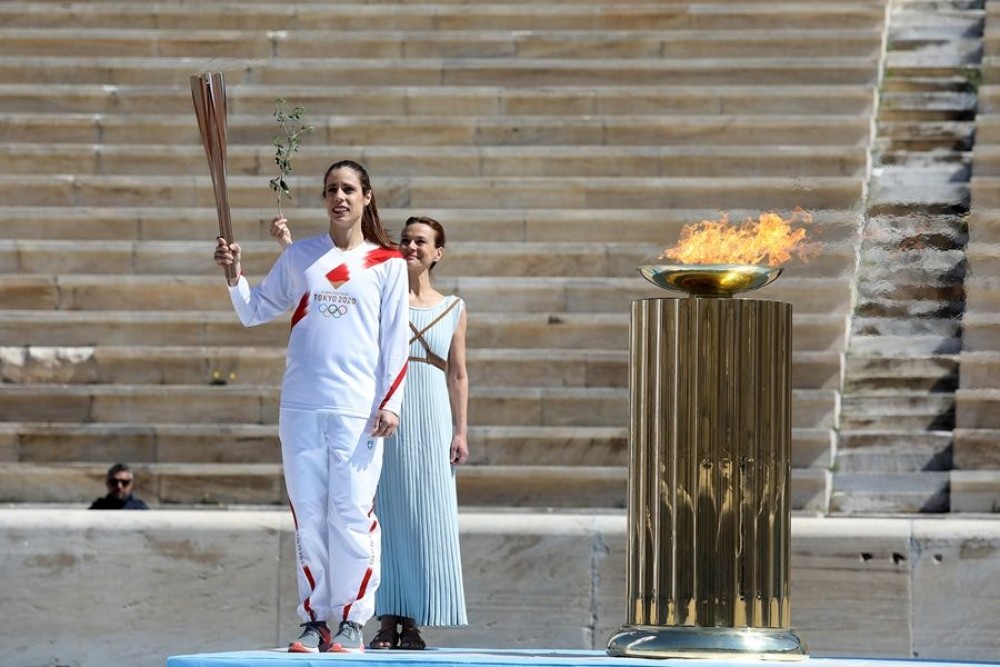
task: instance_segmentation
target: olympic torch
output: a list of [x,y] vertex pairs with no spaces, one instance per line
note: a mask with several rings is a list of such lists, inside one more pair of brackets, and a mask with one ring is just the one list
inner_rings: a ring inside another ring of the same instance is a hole
[[[229,243],[234,243],[231,223],[229,202],[226,182],[227,114],[225,84],[222,72],[208,72],[190,77],[192,96],[202,142],[207,157],[215,199],[219,226],[219,235]],[[228,282],[236,278],[235,265],[225,266],[225,274]]]

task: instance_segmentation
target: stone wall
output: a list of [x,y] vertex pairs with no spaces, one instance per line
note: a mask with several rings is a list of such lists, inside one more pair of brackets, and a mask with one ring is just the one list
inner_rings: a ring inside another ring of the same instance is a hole
[[[297,634],[291,522],[286,511],[205,511],[93,512],[65,509],[0,509],[0,664],[11,667],[162,666],[169,655],[282,646]],[[793,624],[815,656],[909,657],[984,660],[1000,656],[1000,619],[993,612],[1000,594],[1000,522],[992,518],[855,518],[793,518],[792,569]],[[464,512],[460,519],[470,627],[426,632],[429,642],[437,646],[600,649],[625,617],[625,518],[620,514],[503,514]]]

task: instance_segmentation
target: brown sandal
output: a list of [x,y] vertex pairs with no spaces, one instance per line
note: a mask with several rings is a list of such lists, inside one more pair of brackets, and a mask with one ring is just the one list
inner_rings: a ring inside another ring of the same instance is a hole
[[397,648],[401,650],[424,650],[427,646],[422,638],[418,627],[413,626],[403,628],[399,636],[399,642]]
[[368,647],[373,650],[387,650],[397,648],[400,640],[400,634],[393,628],[391,629],[380,629],[373,638]]

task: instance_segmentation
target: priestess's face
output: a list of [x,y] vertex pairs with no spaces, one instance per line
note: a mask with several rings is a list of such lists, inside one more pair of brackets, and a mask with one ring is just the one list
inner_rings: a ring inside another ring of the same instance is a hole
[[411,273],[429,270],[432,264],[440,260],[443,255],[443,249],[437,246],[437,235],[434,229],[428,225],[421,223],[414,223],[404,227],[401,233],[400,242],[400,251]]
[[331,223],[343,228],[350,228],[360,223],[365,208],[371,200],[371,192],[364,193],[360,180],[355,171],[346,167],[333,170],[327,177],[324,186],[324,198],[329,218]]

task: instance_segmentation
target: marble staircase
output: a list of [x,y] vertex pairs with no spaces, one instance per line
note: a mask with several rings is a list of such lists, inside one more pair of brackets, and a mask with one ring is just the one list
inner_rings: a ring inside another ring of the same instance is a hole
[[1000,200],[996,195],[1000,177],[996,159],[1000,152],[1000,108],[997,103],[1000,92],[1000,7],[986,2],[981,74],[978,90],[977,138],[972,157],[971,198],[972,210],[968,220],[966,307],[963,325],[963,349],[959,356],[960,380],[955,396],[954,469],[951,474],[953,511],[976,512],[996,512],[1000,507],[1000,360],[1000,317],[997,313],[1000,302],[1000,273],[997,269],[1000,252]]
[[296,159],[292,201],[283,205],[298,235],[324,230],[317,180],[333,159],[358,158],[372,173],[382,216],[393,235],[409,213],[432,214],[449,229],[448,259],[437,270],[440,289],[460,295],[470,305],[471,464],[458,476],[462,506],[622,508],[625,502],[628,301],[663,294],[636,275],[637,263],[676,240],[682,226],[728,211],[735,222],[767,210],[810,209],[822,254],[809,262],[796,261],[761,296],[794,304],[793,504],[798,512],[828,512],[851,315],[856,238],[866,191],[887,5],[882,1],[716,2],[497,2],[303,2],[292,4],[169,1],[147,4],[100,0],[84,4],[33,0],[0,6],[0,192],[6,214],[0,240],[0,502],[84,502],[100,492],[103,471],[112,460],[126,459],[138,468],[139,493],[159,505],[281,504],[284,500],[274,427],[286,322],[246,331],[236,322],[211,255],[216,226],[211,187],[190,101],[188,75],[212,66],[225,68],[229,95],[229,182],[235,234],[247,250],[246,271],[254,278],[266,270],[278,250],[265,234],[276,205],[270,190],[274,99],[301,104],[315,130]]
[[982,2],[933,2],[898,0],[892,4],[871,185],[859,251],[847,361],[831,510],[840,513],[947,512],[951,508],[956,400],[963,349],[963,318],[966,314],[967,255],[970,185],[984,14]]

